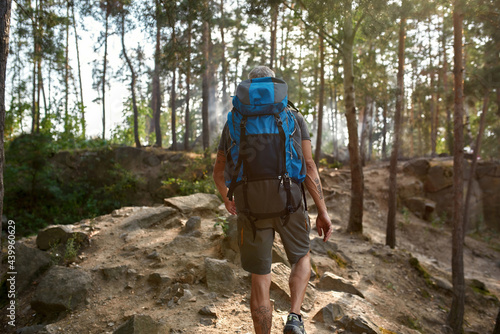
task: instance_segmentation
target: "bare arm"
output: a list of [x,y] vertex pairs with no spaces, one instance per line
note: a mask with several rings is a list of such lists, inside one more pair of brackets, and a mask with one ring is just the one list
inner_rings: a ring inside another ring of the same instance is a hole
[[312,156],[311,140],[302,140],[302,149],[307,169],[305,184],[316,205],[318,211],[318,215],[316,223],[319,236],[324,235],[324,241],[326,242],[329,238],[332,232],[332,227],[324,199],[322,187],[317,168]]
[[233,214],[233,215],[237,213],[236,210],[235,202],[228,199],[227,195],[228,189],[225,184],[224,175],[224,171],[226,162],[226,158],[224,152],[219,150],[217,153],[217,155],[213,171],[213,178],[217,188],[222,197],[224,201],[225,206],[229,213]]

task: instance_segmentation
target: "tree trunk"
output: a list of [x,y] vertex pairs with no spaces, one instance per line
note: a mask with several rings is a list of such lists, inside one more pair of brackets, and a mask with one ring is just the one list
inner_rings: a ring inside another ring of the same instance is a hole
[[170,23],[172,29],[172,33],[171,37],[172,41],[172,47],[174,50],[174,55],[172,63],[172,82],[170,98],[171,118],[171,126],[172,144],[171,149],[176,152],[177,148],[177,141],[176,122],[177,124],[176,117],[176,80],[177,54],[176,50],[177,46],[176,33],[175,27],[176,23],[175,9],[175,1],[173,7],[172,21]]
[[[335,150],[335,157],[338,162],[339,160],[339,137],[338,132],[339,134],[338,127],[339,129],[338,124],[339,120],[338,115],[338,110],[337,91],[337,87],[338,86],[334,85],[333,95],[334,99],[335,117],[334,132],[335,130],[335,146],[334,144]],[[334,77],[336,77],[338,72],[337,71],[337,66],[334,65]]]
[[152,82],[152,98],[153,120],[155,132],[155,147],[162,147],[162,136],[160,123],[161,107],[160,80],[160,45],[161,29],[159,19],[160,14],[161,10],[160,5],[160,1],[156,0],[156,34],[155,57],[154,70]]
[[323,123],[324,96],[325,86],[325,81],[324,44],[323,38],[320,34],[319,38],[320,58],[320,79],[319,96],[318,115],[318,119],[316,144],[315,155],[314,159],[317,167],[319,167],[319,162],[321,154],[322,137]]
[[275,70],[276,49],[277,43],[277,32],[278,10],[278,5],[277,3],[272,6],[271,11],[272,18],[271,29],[271,38],[270,63],[269,68],[273,70]]
[[454,3],[453,17],[454,29],[454,72],[455,84],[454,119],[454,154],[453,177],[453,224],[454,224],[452,240],[452,270],[453,292],[452,303],[448,317],[447,322],[454,334],[458,334],[462,333],[462,328],[464,313],[465,291],[463,253],[464,236],[463,201],[463,148],[464,144],[463,135],[463,74],[462,41],[462,10],[459,0]]
[[105,34],[104,39],[105,37],[104,45],[105,49],[104,50],[103,73],[102,80],[102,123],[103,126],[102,139],[105,140],[105,117],[106,113],[105,106],[106,81],[107,61],[108,40],[109,20],[109,11],[108,7],[106,7],[105,18]]
[[365,106],[363,114],[362,125],[360,145],[360,152],[361,162],[362,166],[365,166],[367,158],[368,152],[367,142],[369,141],[369,130],[371,119],[373,101],[370,95],[366,95],[365,100]]
[[344,42],[342,46],[343,51],[344,87],[344,97],[345,109],[349,138],[348,148],[350,156],[351,184],[351,198],[349,220],[347,230],[349,232],[362,232],[363,208],[363,195],[364,189],[363,172],[360,159],[359,144],[357,129],[355,98],[354,76],[353,67],[353,51],[354,33],[352,23],[352,2],[349,0],[349,6],[344,19]]
[[192,32],[191,34],[192,28],[192,22],[189,17],[188,26],[188,44],[186,64],[187,68],[186,69],[186,94],[185,98],[186,102],[185,114],[184,118],[185,122],[184,145],[184,150],[189,152],[190,130],[190,88],[191,66],[191,54]]
[[383,111],[382,110],[383,115],[383,119],[382,138],[382,159],[385,160],[387,159],[387,145],[386,141],[387,133],[387,102],[388,101],[384,100]]
[[474,178],[477,165],[477,159],[480,152],[482,137],[484,132],[485,126],[486,113],[488,109],[489,103],[489,97],[490,91],[486,90],[483,101],[483,109],[480,118],[480,125],[477,136],[476,140],[476,144],[474,150],[468,183],[467,190],[464,207],[464,227],[466,231],[469,224],[469,217],[470,201],[472,190],[472,186]]
[[[32,27],[33,45],[33,63],[32,86],[32,120],[31,133],[36,133],[36,120],[37,116],[36,97],[36,89],[37,67],[37,61],[38,55],[37,57],[38,33],[38,5],[39,4],[35,3],[35,16],[33,19]],[[31,1],[29,1],[29,6],[31,9]]]
[[[228,67],[225,55],[226,50],[225,37],[225,25],[224,4],[224,0],[220,0],[220,13],[221,11],[220,27],[222,54],[221,64],[222,68],[222,106],[223,112],[226,112],[230,105],[230,101],[229,96],[227,90],[227,77]],[[190,32],[187,33],[190,34]]]
[[415,103],[413,93],[414,95],[415,87],[415,70],[413,67],[412,74],[412,89],[411,104],[410,117],[409,126],[410,134],[409,132],[410,146],[410,156],[412,159],[415,155],[415,151],[414,136],[413,132],[415,127]]
[[73,25],[75,37],[75,43],[77,56],[78,76],[79,80],[80,96],[80,103],[79,110],[80,108],[81,118],[82,138],[86,138],[86,129],[85,114],[85,110],[83,94],[83,90],[81,70],[80,61],[79,46],[78,41],[78,37],[76,25],[76,20],[74,12],[74,4],[75,3],[71,2],[72,13]]
[[[401,18],[399,36],[398,57],[397,89],[394,131],[394,137],[390,163],[389,189],[388,212],[386,238],[386,244],[392,248],[395,248],[396,242],[396,222],[397,200],[397,166],[398,154],[400,143],[401,129],[401,115],[404,104],[403,102],[404,96],[404,72],[405,52],[406,18],[403,13]],[[403,1],[402,8],[404,3]]]
[[[5,120],[5,116],[6,112],[5,107],[5,86],[6,78],[7,60],[9,52],[9,35],[10,27],[11,5],[11,0],[1,0],[0,3],[0,78],[0,217],[2,217],[3,212],[4,190],[4,184],[3,175],[5,159],[4,148]],[[0,253],[2,253],[2,249],[1,240],[0,241]],[[2,223],[0,220],[0,231],[2,231]]]
[[430,118],[431,124],[431,156],[434,157],[438,154],[436,153],[437,135],[437,129],[436,124],[437,116],[436,107],[435,86],[434,71],[431,71],[431,91],[432,89],[430,105],[431,120]]
[[174,67],[172,75],[172,82],[170,98],[171,118],[171,127],[172,141],[172,145],[171,149],[174,151],[178,150],[177,149],[177,143],[176,122],[176,91],[175,87],[176,83],[176,73],[175,64]]
[[68,1],[66,5],[66,16],[67,20],[66,25],[66,29],[65,60],[65,71],[64,75],[65,93],[65,107],[64,128],[64,133],[67,139],[71,134],[70,123],[68,106],[69,102],[69,22],[69,12],[71,1]]
[[133,108],[134,130],[134,138],[135,144],[138,148],[142,146],[140,142],[138,130],[138,110],[137,106],[135,90],[136,78],[136,74],[134,68],[130,59],[126,51],[125,42],[125,13],[122,13],[121,28],[121,35],[122,51],[126,61],[131,73],[131,82],[130,87],[131,85],[132,103]]
[[[206,154],[208,154],[209,142],[209,117],[208,113],[209,101],[209,58],[208,60],[209,55],[210,35],[208,18],[205,18],[202,24],[203,25],[202,32],[202,52],[203,56],[202,65],[203,70],[202,79],[202,136],[203,148]],[[208,0],[204,0],[204,10],[208,12]]]

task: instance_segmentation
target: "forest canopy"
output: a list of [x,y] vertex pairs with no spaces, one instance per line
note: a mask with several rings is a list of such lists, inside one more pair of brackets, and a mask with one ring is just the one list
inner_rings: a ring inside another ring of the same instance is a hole
[[[347,127],[345,115],[345,53],[351,51],[357,122],[362,160],[386,158],[392,143],[396,90],[398,29],[403,12],[406,20],[406,52],[400,157],[452,154],[453,52],[452,2],[446,1],[297,1],[263,0],[241,1],[159,1],[78,1],[18,0],[13,3],[10,50],[7,74],[6,143],[27,132],[47,134],[61,148],[75,148],[96,145],[100,142],[129,145],[154,145],[181,150],[206,149],[216,141],[230,105],[236,86],[255,65],[267,65],[289,83],[289,97],[306,117],[312,137],[312,143],[335,160],[347,161]],[[480,155],[482,159],[499,158],[500,52],[499,1],[476,0],[465,2],[463,36],[465,125],[464,136],[466,150],[473,149],[486,94],[491,102],[486,105],[486,126]],[[347,39],[346,21],[351,21],[352,38]]]

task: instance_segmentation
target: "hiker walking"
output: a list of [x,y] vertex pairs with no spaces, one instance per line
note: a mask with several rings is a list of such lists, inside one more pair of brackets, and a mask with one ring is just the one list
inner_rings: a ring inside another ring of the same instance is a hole
[[224,200],[226,209],[232,214],[237,214],[238,243],[240,248],[242,267],[252,275],[250,306],[255,332],[269,334],[272,326],[272,311],[270,301],[272,250],[275,232],[279,233],[292,268],[289,280],[291,296],[291,308],[283,333],[306,333],[301,315],[301,308],[311,271],[309,250],[310,246],[309,234],[311,227],[308,216],[304,188],[304,182],[318,209],[316,224],[318,233],[327,241],[332,231],[332,225],[326,209],[318,172],[313,159],[309,133],[303,117],[288,99],[287,85],[283,80],[275,78],[274,72],[266,66],[258,66],[250,72],[249,79],[240,83],[233,99],[233,109],[229,112],[220,141],[213,174],[214,181]]

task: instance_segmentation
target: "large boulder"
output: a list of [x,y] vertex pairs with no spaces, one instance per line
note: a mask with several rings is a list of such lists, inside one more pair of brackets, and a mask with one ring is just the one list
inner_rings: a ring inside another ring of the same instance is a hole
[[490,228],[500,230],[500,220],[497,218],[500,217],[500,166],[498,163],[484,162],[479,164],[476,173],[483,196],[482,196],[484,220],[486,225]]
[[159,207],[151,207],[145,208],[136,212],[123,220],[121,227],[126,230],[132,231],[145,228],[149,228],[160,223],[165,220],[176,214],[176,210],[170,207],[161,206]]
[[134,315],[114,331],[113,334],[159,334],[161,328],[160,324],[153,320],[149,315]]
[[359,296],[359,297],[364,298],[363,294],[351,283],[343,278],[334,274],[329,272],[325,272],[318,283],[316,285],[317,289],[348,293]]
[[48,269],[51,263],[51,259],[49,254],[38,249],[29,247],[21,242],[16,242],[15,246],[16,254],[16,264],[15,268],[17,273],[16,278],[16,287],[18,293],[26,288],[41,274],[47,269]]
[[427,221],[432,221],[434,214],[436,210],[436,203],[428,198],[422,197],[411,197],[404,200],[404,203],[409,210],[418,217]]
[[212,291],[216,292],[225,293],[229,293],[234,292],[235,287],[238,286],[236,276],[230,264],[225,260],[220,260],[206,257],[205,260],[206,280],[208,288]]
[[185,214],[195,212],[202,212],[200,213],[211,212],[217,210],[221,202],[217,196],[213,194],[198,193],[187,196],[182,196],[170,198],[165,199],[164,201],[167,206],[173,207]]
[[237,224],[236,220],[237,220],[236,216],[232,215],[227,218],[228,228],[225,236],[221,242],[221,250],[224,255],[224,257],[233,263],[239,266],[240,262],[240,250],[238,244],[238,235]]
[[397,193],[399,198],[403,200],[407,198],[419,196],[423,196],[424,194],[423,186],[423,182],[413,177],[404,177],[398,179],[397,186]]
[[409,161],[404,164],[403,168],[403,172],[407,174],[415,176],[419,178],[422,178],[426,176],[428,172],[430,167],[430,163],[428,158],[418,158]]
[[31,302],[31,307],[37,312],[44,314],[58,313],[63,311],[72,310],[85,302],[88,293],[91,286],[92,278],[87,272],[81,269],[63,267],[61,266],[53,266],[46,274],[40,282],[36,290],[33,298]]
[[449,163],[441,163],[433,165],[429,170],[424,184],[424,188],[426,192],[430,193],[434,193],[452,186],[453,184],[453,164],[448,162]]
[[75,242],[75,246],[78,245],[78,246],[87,245],[89,242],[89,234],[82,231],[79,231],[77,226],[69,225],[51,225],[44,229],[39,232],[36,239],[36,243],[38,248],[42,250],[47,250],[52,247],[64,244],[71,238],[73,238]]

